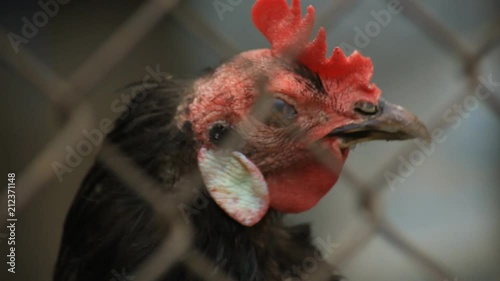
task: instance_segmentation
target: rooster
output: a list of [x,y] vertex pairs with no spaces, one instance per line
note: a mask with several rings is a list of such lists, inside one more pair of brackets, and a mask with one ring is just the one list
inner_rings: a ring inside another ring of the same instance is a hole
[[[339,47],[327,58],[325,29],[321,28],[314,40],[309,41],[315,18],[314,8],[309,6],[303,18],[299,0],[293,0],[291,6],[284,0],[256,0],[252,12],[253,23],[271,43],[271,48],[243,52],[188,84],[168,77],[145,90],[126,114],[117,120],[114,128],[107,138],[159,185],[163,194],[179,193],[179,181],[187,175],[198,175],[203,181],[196,187],[208,202],[201,211],[187,214],[188,223],[194,228],[194,248],[215,263],[215,268],[240,281],[299,280],[305,276],[291,269],[318,251],[311,243],[308,226],[285,226],[282,222],[283,214],[303,212],[313,207],[334,185],[353,145],[370,140],[402,140],[429,137],[425,127],[410,111],[381,99],[381,90],[371,82],[373,67],[371,60],[356,52],[347,57]],[[149,204],[125,184],[101,161],[97,160],[83,182],[67,215],[59,255],[54,274],[54,281],[113,280],[115,272],[124,269],[131,272],[150,256],[168,230]],[[200,280],[180,262],[162,275],[160,281]],[[327,167],[310,148],[316,143],[338,168]],[[257,115],[253,107],[264,95],[271,113],[264,117]],[[229,135],[238,140],[236,145],[228,146],[224,141]],[[341,280],[333,272],[330,280]]]

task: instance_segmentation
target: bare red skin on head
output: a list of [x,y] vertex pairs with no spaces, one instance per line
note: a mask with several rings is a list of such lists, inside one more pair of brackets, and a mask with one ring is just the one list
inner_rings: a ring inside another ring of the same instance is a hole
[[267,75],[268,81],[267,91],[271,93],[281,93],[285,98],[289,97],[286,101],[295,106],[297,110],[303,109],[303,114],[299,114],[299,118],[321,118],[315,114],[326,114],[329,120],[323,121],[329,125],[314,127],[309,135],[311,139],[319,139],[335,128],[357,121],[358,116],[353,112],[353,104],[358,101],[364,101],[377,104],[381,93],[380,89],[375,85],[369,82],[371,76],[342,73],[337,76],[328,77],[322,81],[328,96],[321,100],[313,97],[314,94],[303,89],[304,88],[290,72],[279,69],[278,60],[268,48],[241,53],[230,62],[219,67],[212,75],[198,79],[194,87],[194,100],[189,106],[190,112],[187,117],[182,111],[179,121],[188,120],[192,122],[194,131],[200,140],[206,140],[206,131],[212,123],[218,120],[224,120],[231,124],[235,124],[251,112],[253,103],[259,94],[257,82],[259,75]]

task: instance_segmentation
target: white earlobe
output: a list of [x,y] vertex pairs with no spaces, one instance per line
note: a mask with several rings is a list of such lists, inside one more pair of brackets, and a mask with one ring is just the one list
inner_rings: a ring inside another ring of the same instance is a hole
[[247,226],[251,226],[260,221],[267,212],[270,202],[267,184],[262,174],[256,165],[249,160],[246,156],[239,152],[225,153],[219,153],[203,148],[198,152],[198,164],[204,181],[208,191],[215,202],[231,217],[243,225]]

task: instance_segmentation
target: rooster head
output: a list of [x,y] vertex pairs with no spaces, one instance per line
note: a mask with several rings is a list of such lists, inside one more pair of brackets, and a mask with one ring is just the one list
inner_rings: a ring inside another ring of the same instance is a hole
[[[314,40],[309,41],[314,23],[315,13],[313,6],[308,6],[307,13],[303,18],[299,0],[293,0],[291,6],[284,0],[257,0],[252,11],[252,18],[255,25],[271,43],[271,48],[243,52],[220,66],[211,73],[196,80],[191,95],[180,109],[179,125],[189,121],[198,144],[198,165],[208,191],[216,203],[230,216],[243,225],[251,226],[261,220],[270,208],[287,213],[301,212],[310,209],[328,192],[335,183],[352,145],[371,140],[404,140],[418,137],[428,139],[428,132],[416,116],[399,106],[384,101],[381,97],[381,90],[371,82],[373,67],[371,60],[356,51],[347,57],[340,48],[335,48],[330,57],[326,58],[327,52],[325,31],[322,27]],[[319,144],[337,165],[337,170],[325,166],[312,154],[310,144]],[[260,114],[256,109],[260,97],[266,101],[270,114]],[[236,146],[224,147],[224,137],[230,135],[239,140]]]

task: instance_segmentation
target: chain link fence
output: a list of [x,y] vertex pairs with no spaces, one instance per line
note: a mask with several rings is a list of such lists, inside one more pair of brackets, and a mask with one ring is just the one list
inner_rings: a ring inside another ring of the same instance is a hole
[[[153,28],[165,17],[171,17],[224,56],[229,57],[241,51],[217,31],[212,29],[195,16],[175,7],[179,1],[170,0],[147,0],[115,30],[67,79],[60,76],[21,44],[14,48],[8,40],[0,39],[0,58],[7,67],[23,76],[26,82],[33,84],[50,101],[57,116],[61,118],[61,129],[45,147],[36,155],[19,175],[17,183],[16,206],[18,213],[35,199],[57,176],[50,165],[56,161],[63,162],[67,152],[60,148],[69,145],[76,146],[84,137],[80,134],[75,134],[74,128],[93,128],[99,125],[94,114],[93,104],[86,98],[109,72],[118,65],[141,40]],[[99,157],[116,175],[144,198],[174,227],[155,253],[135,273],[128,273],[140,281],[155,280],[175,263],[181,260],[188,268],[206,280],[232,280],[221,271],[214,273],[215,264],[200,253],[194,252],[190,248],[192,228],[179,218],[177,206],[182,202],[191,200],[190,187],[202,184],[198,177],[186,183],[186,194],[175,201],[155,192],[156,182],[148,177],[132,162],[116,148],[105,142],[103,152]],[[349,241],[340,241],[341,247],[328,259],[329,263],[340,267],[363,250],[372,237],[378,235],[382,237],[396,249],[429,271],[439,281],[456,280],[457,275],[442,266],[440,262],[424,251],[399,232],[381,210],[384,206],[379,199],[387,188],[386,179],[382,176],[373,179],[368,186],[358,179],[354,171],[345,168],[341,175],[360,196],[359,208],[366,223]],[[455,32],[440,20],[426,5],[419,1],[401,1],[404,8],[402,15],[427,34],[429,40],[434,40],[449,52],[454,53],[467,80],[467,88],[448,102],[450,106],[458,101],[462,101],[480,85],[481,66],[485,57],[500,46],[500,34],[498,27],[473,49]],[[348,0],[333,1],[317,20],[318,25],[329,27],[332,20],[341,15],[343,20],[363,1]],[[429,128],[446,128],[450,125],[441,119],[441,110],[437,107],[435,117],[428,124]],[[485,105],[500,118],[500,97],[493,94]],[[337,169],[325,152],[316,147],[310,147],[325,165]],[[398,161],[394,158],[387,166],[381,166],[379,175],[397,168]],[[327,280],[323,271],[319,269],[310,276],[310,280]],[[9,38],[9,31],[0,26],[0,38]],[[2,222],[8,217],[6,208],[1,208]],[[409,154],[413,148],[410,143],[402,154]],[[7,203],[7,192],[3,191],[1,201]],[[269,114],[264,110],[259,110],[257,101],[256,110],[263,115]],[[328,265],[324,264],[327,273],[332,270]],[[189,251],[189,258],[184,258]]]

